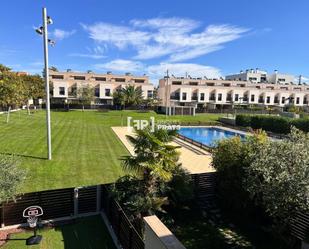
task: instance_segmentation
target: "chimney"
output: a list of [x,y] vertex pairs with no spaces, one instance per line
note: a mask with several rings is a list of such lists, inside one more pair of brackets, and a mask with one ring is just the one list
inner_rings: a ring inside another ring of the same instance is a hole
[[243,72],[243,70],[240,70],[240,74],[244,73]]
[[259,69],[260,68],[256,68],[256,73],[258,73]]
[[278,70],[274,70],[274,73],[277,74],[278,74]]
[[299,75],[299,85],[301,85],[302,81],[302,75]]

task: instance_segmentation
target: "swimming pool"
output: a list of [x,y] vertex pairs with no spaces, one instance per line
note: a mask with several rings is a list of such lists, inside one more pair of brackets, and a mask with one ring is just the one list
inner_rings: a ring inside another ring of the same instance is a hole
[[212,147],[214,146],[216,141],[223,139],[232,137],[236,136],[240,136],[242,139],[245,138],[245,135],[241,133],[231,131],[219,128],[220,127],[183,127],[179,129],[179,134],[191,139],[192,139],[203,144],[207,146]]

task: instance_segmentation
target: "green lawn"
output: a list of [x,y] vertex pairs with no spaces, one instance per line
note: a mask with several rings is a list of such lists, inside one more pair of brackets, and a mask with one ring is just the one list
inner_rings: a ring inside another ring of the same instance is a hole
[[[39,234],[43,236],[42,242],[38,245],[31,246],[32,249],[116,249],[104,223],[100,216],[91,216],[93,217],[82,218],[77,220],[75,224],[64,225],[56,228],[45,228],[38,231],[38,235]],[[18,249],[29,248],[29,246],[26,246],[26,239],[34,233],[28,232],[19,233],[11,235],[10,240],[1,248],[6,249]]]
[[[18,156],[21,162],[21,167],[28,169],[28,174],[26,182],[22,187],[21,192],[28,192],[59,188],[92,185],[112,182],[124,174],[121,167],[120,158],[128,153],[126,149],[113,132],[110,127],[115,126],[126,125],[127,115],[137,119],[149,118],[151,115],[157,120],[165,120],[165,115],[158,115],[154,112],[146,113],[142,113],[134,111],[112,111],[108,112],[90,111],[69,111],[71,112],[54,111],[51,113],[52,127],[52,149],[53,159],[50,161],[46,160],[46,137],[45,112],[39,111],[29,116],[26,112],[20,112],[12,113],[9,125],[5,121],[5,115],[0,115],[0,154],[14,154]],[[195,116],[175,116],[167,119],[182,122],[202,122],[215,121],[219,118],[217,114],[203,114]]]

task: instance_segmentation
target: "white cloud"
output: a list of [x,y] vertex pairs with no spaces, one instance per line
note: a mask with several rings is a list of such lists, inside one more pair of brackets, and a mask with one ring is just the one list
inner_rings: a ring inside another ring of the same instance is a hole
[[157,18],[142,20],[135,19],[130,21],[128,26],[123,26],[106,23],[98,23],[91,25],[82,24],[83,28],[88,32],[91,39],[101,44],[114,46],[120,49],[132,48],[137,52],[133,59],[143,60],[167,56],[167,60],[175,62],[183,61],[201,56],[223,48],[226,43],[240,38],[250,30],[242,27],[227,25],[210,25],[199,31],[195,31],[202,28],[200,23],[194,20],[185,18]]
[[67,31],[59,29],[55,29],[55,30],[51,32],[51,36],[55,39],[58,40],[62,40],[69,37],[75,33],[76,32],[75,30]]
[[94,54],[80,53],[73,53],[69,54],[69,56],[76,57],[88,58],[95,59],[99,59],[106,58],[106,56],[98,54]]
[[125,72],[130,72],[143,71],[144,67],[142,63],[137,61],[125,60],[121,59],[117,59],[103,64],[98,64],[94,65],[95,68],[101,70],[107,70]]
[[82,24],[82,26],[85,30],[89,32],[90,37],[97,42],[106,43],[110,43],[114,45],[120,49],[122,49],[129,45],[137,46],[149,41],[150,38],[148,33],[140,31],[136,31],[130,27],[122,26],[115,25],[107,23],[97,23],[93,25],[88,25]]
[[107,49],[105,46],[101,46],[97,45],[96,46],[92,48],[88,47],[86,47],[87,52],[86,53],[82,52],[84,53],[77,52],[79,53],[73,53],[69,54],[69,56],[78,57],[87,58],[96,59],[100,59],[108,57],[105,55],[104,54]]
[[217,78],[221,77],[220,69],[214,67],[197,64],[191,63],[161,63],[157,65],[152,65],[147,68],[147,72],[150,77],[153,78],[157,79],[162,78],[165,74],[166,76],[166,71],[169,70],[169,75],[174,75],[178,77],[185,76],[186,73],[191,76],[194,77],[202,77],[206,76],[208,78]]

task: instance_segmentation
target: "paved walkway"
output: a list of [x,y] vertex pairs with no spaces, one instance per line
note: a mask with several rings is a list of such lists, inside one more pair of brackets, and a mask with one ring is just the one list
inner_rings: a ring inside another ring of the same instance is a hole
[[[189,173],[194,174],[204,173],[209,172],[213,172],[215,171],[211,164],[212,159],[211,154],[199,148],[178,139],[174,139],[176,140],[170,144],[177,146],[182,146],[179,148],[180,154],[180,158],[179,160],[183,167],[188,170]],[[128,131],[126,127],[112,127],[112,129],[130,153],[132,155],[134,155],[134,149],[132,145],[125,136],[134,134]]]

